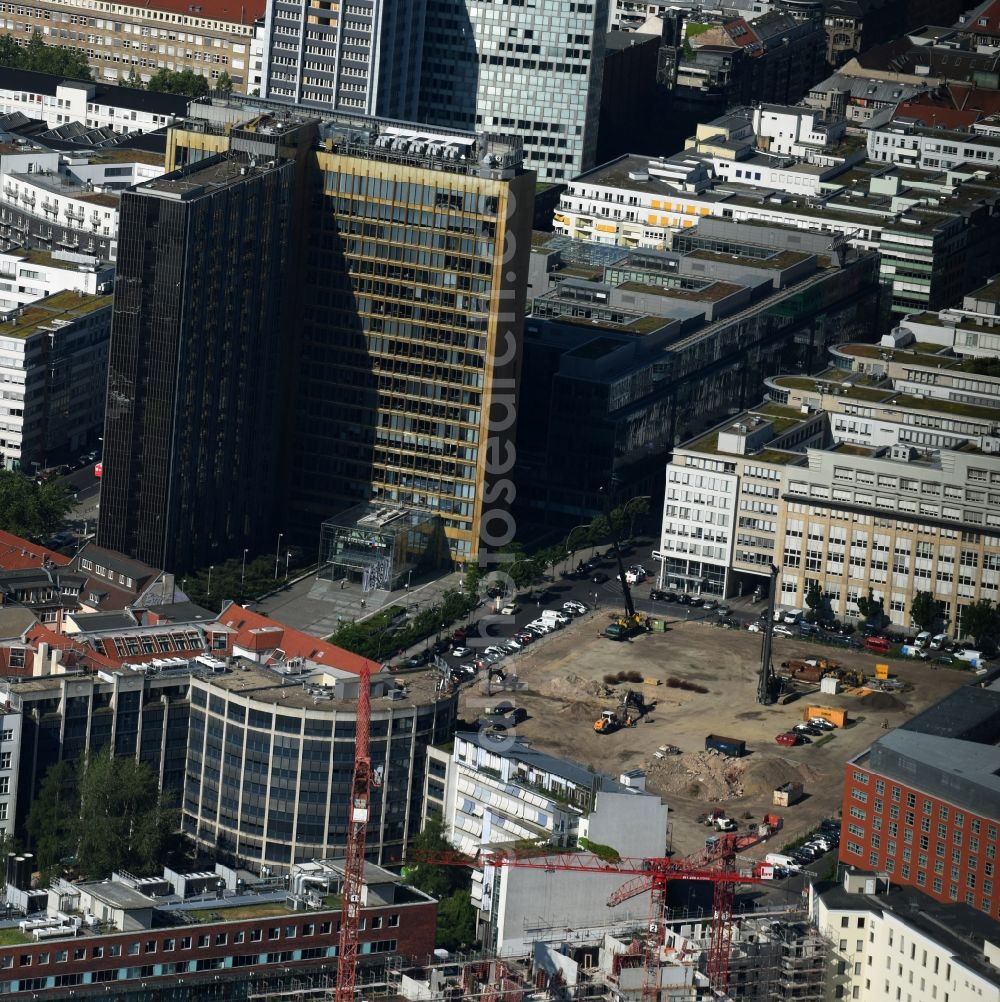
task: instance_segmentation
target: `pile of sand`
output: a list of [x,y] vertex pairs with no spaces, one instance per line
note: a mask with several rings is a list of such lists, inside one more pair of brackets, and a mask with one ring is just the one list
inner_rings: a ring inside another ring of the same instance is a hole
[[806,787],[816,779],[817,773],[808,766],[793,764],[779,757],[755,757],[735,759],[705,751],[653,759],[646,767],[649,786],[659,794],[680,794],[708,802],[719,802],[750,796],[758,797],[767,795],[775,788],[787,782],[802,782]]
[[613,692],[600,680],[586,679],[571,672],[563,676],[555,677],[550,680],[545,687],[547,694],[558,698],[572,700],[582,700],[594,698],[603,698]]
[[868,710],[889,711],[900,711],[905,709],[905,703],[889,693],[870,691],[869,693],[857,699],[856,703]]

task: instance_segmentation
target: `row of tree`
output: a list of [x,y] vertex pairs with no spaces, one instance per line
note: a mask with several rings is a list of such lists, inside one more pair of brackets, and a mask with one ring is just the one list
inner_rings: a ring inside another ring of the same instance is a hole
[[[188,69],[177,71],[161,69],[152,74],[148,82],[144,83],[133,68],[127,77],[122,81],[122,85],[134,89],[143,89],[153,92],[174,94],[195,98],[206,96],[211,89],[207,78]],[[214,89],[219,92],[228,94],[232,91],[233,84],[229,74],[224,71],[216,81]]]
[[[81,80],[92,80],[92,74],[85,51],[79,49],[47,44],[37,29],[25,45],[19,45],[13,36],[7,35],[0,36],[0,65]],[[207,78],[189,69],[178,71],[159,69],[146,84],[133,67],[122,84],[127,87],[196,98],[207,95],[211,88]],[[223,71],[215,83],[214,90],[223,93],[230,93],[234,85],[228,72]]]
[[73,498],[63,481],[58,479],[39,485],[23,473],[0,468],[0,529],[34,542],[43,542],[60,529],[73,506]]
[[308,565],[309,559],[302,549],[295,547],[284,547],[277,553],[249,557],[246,562],[241,558],[231,558],[219,564],[194,571],[182,579],[182,589],[190,600],[203,607],[216,612],[220,611],[225,600],[242,602],[255,599],[276,589],[286,580],[286,576],[291,577]]
[[30,39],[25,45],[19,45],[13,36],[7,35],[0,36],[0,65],[13,68],[51,74],[81,80],[91,80],[92,76],[85,52],[72,48],[65,48],[45,43],[41,34],[35,29]]
[[[1000,608],[991,599],[983,598],[962,607],[955,623],[956,641],[972,636],[978,647],[995,643],[1000,636]],[[910,609],[910,618],[915,629],[929,632],[944,631],[949,625],[944,604],[928,591],[919,591],[913,596]],[[833,618],[829,594],[824,592],[816,579],[808,583],[805,599],[807,609],[804,617],[810,622],[825,621]],[[884,599],[875,597],[871,588],[867,596],[859,596],[856,603],[865,623],[881,628],[889,622],[884,606]]]
[[61,761],[48,768],[24,823],[41,873],[43,887],[64,865],[89,878],[102,878],[121,868],[140,875],[156,872],[163,864],[173,842],[179,816],[160,793],[156,778],[147,765],[132,758],[116,758],[105,752],[90,756],[81,762]]

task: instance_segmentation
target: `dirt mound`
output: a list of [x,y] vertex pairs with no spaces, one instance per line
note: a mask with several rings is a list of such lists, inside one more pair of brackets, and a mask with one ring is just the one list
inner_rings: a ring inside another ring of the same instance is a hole
[[857,699],[856,703],[868,710],[891,711],[900,711],[905,709],[905,703],[896,697],[889,693],[873,691]]
[[586,679],[573,673],[568,673],[563,676],[552,678],[545,687],[546,692],[552,696],[565,699],[575,700],[604,697],[612,692],[604,683],[598,680]]
[[663,795],[681,794],[709,802],[725,801],[750,796],[765,796],[776,787],[788,782],[801,782],[807,787],[818,774],[808,766],[794,764],[777,757],[753,757],[742,759],[734,759],[708,752],[696,752],[654,759],[646,766],[648,782],[651,789]]

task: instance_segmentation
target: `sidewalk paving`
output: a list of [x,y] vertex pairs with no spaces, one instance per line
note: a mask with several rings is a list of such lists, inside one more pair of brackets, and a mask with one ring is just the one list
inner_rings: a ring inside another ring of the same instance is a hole
[[[464,573],[450,572],[439,577],[411,582],[411,586],[391,592],[375,591],[364,593],[357,583],[320,580],[316,573],[292,582],[282,589],[251,605],[256,610],[290,627],[318,637],[328,637],[344,623],[362,620],[391,605],[400,605],[412,614],[441,603],[447,590],[461,591],[464,584]],[[595,547],[586,547],[575,551],[570,559],[556,564],[545,581],[559,580],[564,570],[571,570],[597,553],[606,553],[610,545],[606,543]],[[646,549],[648,543],[636,544],[634,554],[625,558],[626,564],[636,560],[648,561]],[[486,603],[469,618],[474,620],[493,611],[491,603]],[[413,650],[422,650],[427,644],[421,641]]]

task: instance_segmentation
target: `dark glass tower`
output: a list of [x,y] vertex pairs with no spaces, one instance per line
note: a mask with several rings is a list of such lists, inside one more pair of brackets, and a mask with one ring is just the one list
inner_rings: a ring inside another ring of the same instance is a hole
[[273,523],[282,384],[283,293],[289,238],[294,164],[286,160],[259,164],[246,154],[227,153],[171,173],[122,194],[117,283],[113,314],[104,451],[104,468],[98,543],[153,565],[179,573],[240,552],[246,546],[256,553],[270,544]]

